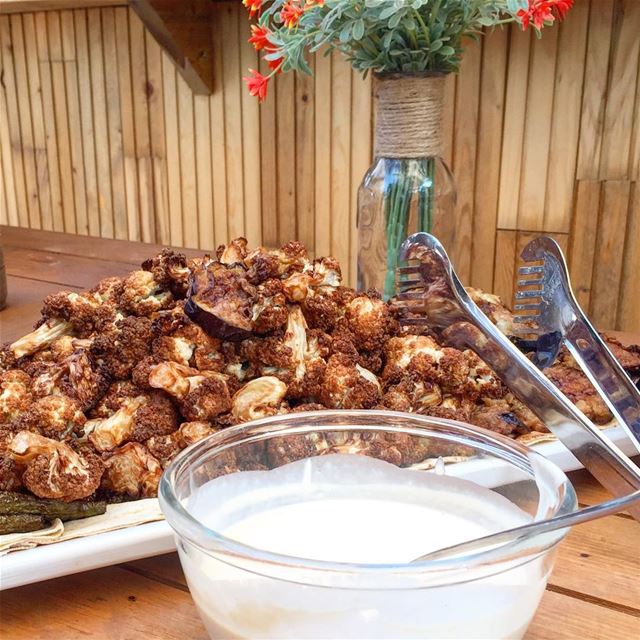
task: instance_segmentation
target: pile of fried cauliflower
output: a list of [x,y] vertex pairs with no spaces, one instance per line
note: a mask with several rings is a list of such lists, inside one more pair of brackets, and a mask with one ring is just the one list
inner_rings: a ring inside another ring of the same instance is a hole
[[[265,416],[320,409],[390,409],[463,420],[513,437],[546,430],[531,411],[521,404],[473,352],[442,346],[430,332],[414,333],[400,327],[393,308],[374,292],[361,293],[341,285],[340,265],[332,258],[310,260],[303,246],[294,241],[277,250],[250,249],[242,238],[218,249],[216,257],[187,260],[184,255],[166,249],[124,278],[107,278],[85,293],[56,293],[45,298],[40,323],[32,333],[4,347],[0,355],[0,491],[31,491],[35,496],[69,501],[91,497],[126,499],[155,496],[162,471],[181,450],[219,429]],[[611,416],[577,368],[565,357],[549,374],[557,384],[584,385],[577,399],[589,416],[602,424]],[[512,317],[497,297],[470,289],[471,295],[504,332],[509,333]],[[626,353],[633,363],[640,369],[640,354]]]

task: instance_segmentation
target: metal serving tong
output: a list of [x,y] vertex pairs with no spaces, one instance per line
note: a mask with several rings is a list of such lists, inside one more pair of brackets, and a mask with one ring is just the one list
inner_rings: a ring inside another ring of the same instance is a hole
[[[421,326],[439,329],[445,341],[459,348],[470,348],[484,360],[509,387],[516,396],[531,408],[534,412],[594,477],[616,497],[625,497],[640,489],[640,469],[587,419],[585,415],[562,394],[554,386],[497,328],[469,297],[456,274],[442,245],[435,237],[426,233],[416,233],[406,239],[401,248],[400,259],[408,264],[398,269],[398,283],[400,291],[396,304],[399,308],[400,322],[406,326]],[[640,507],[629,509],[635,519],[640,520]]]
[[534,363],[543,368],[552,364],[563,343],[600,394],[619,423],[626,431],[640,453],[640,392],[631,380],[582,311],[571,289],[569,274],[564,256],[558,244],[551,238],[543,236],[532,240],[524,249],[521,256],[526,263],[537,262],[542,264],[520,267],[515,309],[525,313],[514,317],[516,332],[521,335],[535,335],[537,339],[535,343]]

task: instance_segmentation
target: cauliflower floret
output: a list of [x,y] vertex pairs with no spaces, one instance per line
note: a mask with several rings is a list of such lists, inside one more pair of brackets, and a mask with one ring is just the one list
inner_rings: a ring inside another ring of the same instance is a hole
[[463,353],[457,349],[439,346],[432,337],[420,335],[408,335],[390,338],[387,342],[385,348],[387,361],[383,373],[383,379],[391,383],[402,380],[406,372],[418,374],[423,380],[436,383],[447,392],[454,393],[462,393],[470,374],[469,365]]
[[178,428],[178,415],[175,407],[171,400],[162,392],[153,389],[143,392],[131,381],[119,381],[112,384],[101,401],[91,412],[91,417],[103,419],[111,418],[134,398],[144,397],[145,401],[132,413],[132,425],[128,425],[128,435],[126,440],[142,442],[153,436],[165,435],[174,431]]
[[118,308],[112,303],[102,301],[100,294],[88,292],[69,292],[63,291],[47,296],[43,302],[42,316],[47,320],[64,321],[69,323],[74,334],[82,338],[86,338],[105,330],[118,318]]
[[397,333],[398,325],[387,304],[380,299],[367,294],[361,294],[352,299],[346,306],[343,324],[358,350],[364,350],[371,351],[379,348],[389,337]]
[[231,411],[234,418],[242,422],[256,419],[279,413],[287,391],[287,385],[274,376],[263,376],[248,382],[233,395]]
[[32,402],[31,387],[31,378],[24,372],[17,369],[10,369],[0,375],[0,425],[7,425],[18,418],[21,414],[28,410]]
[[162,391],[152,391],[147,397],[147,402],[142,405],[135,413],[133,430],[130,436],[130,440],[138,442],[143,442],[154,436],[161,436],[175,431],[178,427],[178,414],[171,400]]
[[185,297],[188,289],[190,272],[186,258],[184,254],[165,248],[162,252],[150,259],[146,260],[142,263],[142,269],[149,272],[153,275],[153,279],[163,288],[171,291],[175,298],[179,299]]
[[9,346],[9,350],[15,358],[21,358],[25,356],[33,354],[45,348],[62,336],[69,335],[72,331],[72,327],[71,323],[61,320],[55,319],[48,319],[32,332],[15,341]]
[[102,480],[102,489],[120,495],[124,495],[134,498],[146,498],[156,496],[158,484],[162,473],[162,468],[158,460],[150,453],[146,447],[139,443],[129,443],[117,449],[104,463],[105,471]]
[[170,361],[202,370],[223,371],[225,364],[224,357],[220,350],[221,342],[205,333],[202,328],[191,321],[184,315],[174,329],[166,334],[158,337],[153,341],[152,354],[156,362]]
[[307,322],[309,327],[320,329],[327,332],[332,332],[344,314],[347,305],[356,295],[355,290],[345,287],[340,286],[336,288],[330,287],[319,287],[317,292],[313,295],[307,296],[301,305]]
[[122,294],[124,286],[123,279],[119,277],[108,277],[99,281],[97,285],[90,290],[90,293],[98,300],[102,303],[107,303],[118,307],[120,303],[120,298]]
[[150,354],[151,344],[153,339],[152,322],[149,318],[129,316],[117,321],[111,330],[95,337],[90,349],[91,354],[97,363],[114,379],[126,379],[130,377],[132,369],[145,357]]
[[514,318],[513,314],[502,302],[499,296],[482,291],[482,290],[471,287],[466,287],[466,291],[474,302],[505,335],[510,336],[514,334],[513,324]]
[[82,434],[86,418],[77,402],[68,396],[60,395],[55,395],[38,399],[30,406],[28,410],[20,419],[20,424],[23,429],[37,432],[46,437],[61,441],[69,440]]
[[319,396],[320,402],[329,408],[362,409],[371,408],[377,404],[381,395],[381,386],[375,374],[359,365],[346,355],[342,354],[334,354],[328,361],[322,386]]
[[72,501],[87,497],[94,493],[98,487],[104,470],[103,462],[94,454],[88,451],[77,452],[66,443],[44,437],[38,434],[27,431],[21,431],[14,436],[9,445],[9,451],[13,459],[18,465],[26,467],[22,477],[23,484],[38,497]]
[[247,247],[248,241],[244,237],[240,237],[233,240],[227,245],[220,245],[216,251],[217,257],[219,262],[226,265],[239,264],[243,264],[244,260],[247,254]]
[[282,281],[275,279],[268,279],[257,287],[256,301],[253,305],[251,318],[253,326],[253,330],[258,334],[262,334],[279,329],[286,323],[288,316],[288,311]]
[[164,390],[176,399],[180,406],[181,412],[187,420],[196,421],[208,421],[225,412],[231,408],[231,400],[226,376],[217,372],[209,371],[202,372],[173,362],[164,362],[152,367],[149,378],[149,383],[151,387]]
[[171,307],[175,301],[172,293],[155,280],[153,273],[148,271],[138,270],[130,273],[125,279],[123,285],[123,292],[121,298],[121,304],[124,310],[138,316],[149,316],[155,312]]
[[442,398],[442,392],[439,386],[435,383],[422,380],[417,374],[407,374],[400,382],[389,386],[386,391],[381,400],[381,404],[383,407],[399,411],[422,413],[430,407],[440,405]]
[[471,350],[465,350],[463,354],[467,362],[468,368],[467,379],[464,384],[464,396],[473,399],[481,396],[494,397],[502,396],[504,393],[503,385],[492,369]]
[[135,425],[134,417],[137,411],[148,402],[148,397],[140,395],[136,397],[125,399],[121,407],[108,418],[98,418],[87,421],[84,426],[84,432],[97,451],[103,452],[112,450],[130,439],[133,433]]
[[249,269],[247,275],[249,282],[256,284],[272,278],[284,278],[295,272],[303,272],[310,264],[306,250],[301,243],[294,241],[284,245],[278,250],[270,250],[260,247],[245,256],[244,263]]
[[471,400],[450,395],[444,395],[442,401],[439,405],[427,407],[421,412],[427,415],[465,422],[469,422],[471,414],[474,409],[474,405]]
[[163,468],[166,468],[171,461],[181,450],[191,445],[216,432],[216,431],[209,422],[184,422],[177,431],[161,436],[156,436],[152,437],[146,441],[145,445],[154,457],[160,461]]
[[54,363],[33,380],[32,390],[35,397],[42,397],[53,395],[66,395],[77,401],[82,411],[86,411],[93,407],[104,394],[108,386],[107,376],[99,369],[94,368],[90,358],[86,350],[81,348],[75,351],[58,363]]

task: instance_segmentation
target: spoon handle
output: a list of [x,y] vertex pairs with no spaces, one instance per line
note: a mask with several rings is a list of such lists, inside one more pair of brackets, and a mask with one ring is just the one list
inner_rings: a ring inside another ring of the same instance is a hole
[[619,512],[628,507],[640,503],[640,489],[626,496],[617,498],[567,514],[539,522],[534,522],[490,535],[464,542],[429,553],[415,559],[411,562],[419,562],[435,560],[461,555],[467,555],[486,550],[491,547],[512,543],[557,530],[566,528]]

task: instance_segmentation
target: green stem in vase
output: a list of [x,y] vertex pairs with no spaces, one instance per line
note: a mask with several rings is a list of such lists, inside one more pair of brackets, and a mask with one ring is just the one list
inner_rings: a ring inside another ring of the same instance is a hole
[[389,160],[385,170],[387,183],[385,191],[385,219],[387,246],[387,261],[384,288],[385,300],[395,295],[396,285],[396,268],[398,264],[400,247],[408,234],[407,228],[410,215],[411,202],[415,192],[417,196],[417,230],[431,232],[433,220],[435,158],[422,158],[417,160]]

